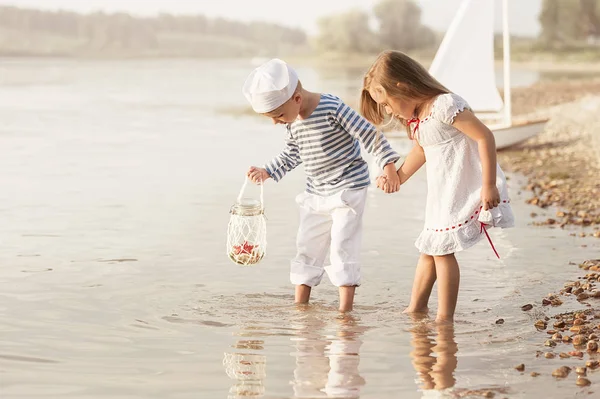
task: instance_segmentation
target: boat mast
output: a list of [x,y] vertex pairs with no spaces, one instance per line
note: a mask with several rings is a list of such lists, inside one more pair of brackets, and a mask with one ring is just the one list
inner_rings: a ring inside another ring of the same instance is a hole
[[510,37],[508,21],[508,0],[503,0],[503,59],[504,75],[503,79],[504,83],[504,98],[505,120],[507,126],[512,126],[511,95],[510,68]]

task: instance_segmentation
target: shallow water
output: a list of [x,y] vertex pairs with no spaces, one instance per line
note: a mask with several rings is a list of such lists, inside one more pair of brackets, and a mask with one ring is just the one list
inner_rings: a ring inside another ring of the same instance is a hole
[[[356,311],[343,318],[336,311],[337,291],[326,281],[315,289],[311,306],[293,306],[293,289],[288,282],[289,257],[293,256],[297,213],[293,197],[304,188],[301,169],[265,189],[270,253],[258,266],[245,268],[232,264],[225,255],[224,241],[229,209],[241,185],[247,165],[262,163],[281,148],[283,131],[258,118],[232,118],[215,112],[216,108],[244,105],[239,90],[250,64],[182,61],[81,62],[27,60],[0,62],[0,182],[0,393],[2,398],[309,398],[342,397],[381,398],[456,397],[468,389],[495,389],[498,397],[522,398],[588,396],[593,389],[576,388],[573,378],[557,382],[548,373],[558,365],[576,363],[534,357],[544,338],[531,325],[545,310],[550,314],[582,306],[568,303],[553,311],[539,307],[541,297],[579,274],[569,263],[599,256],[599,240],[570,237],[568,232],[529,226],[531,207],[525,205],[517,176],[510,179],[517,228],[490,232],[502,259],[497,261],[486,241],[458,256],[463,274],[455,328],[437,327],[427,320],[415,321],[400,313],[408,301],[417,254],[413,242],[424,221],[425,173],[418,173],[397,195],[387,196],[372,189],[366,209],[363,284],[358,290]],[[307,85],[334,91],[355,87],[350,75],[346,81],[309,69],[299,71]],[[519,310],[524,303],[539,304],[530,313]],[[401,153],[408,151],[406,141],[392,143]],[[528,367],[524,375],[512,369],[521,361]],[[594,385],[600,383],[600,373],[589,375]],[[528,376],[533,369],[544,374],[536,379]]]

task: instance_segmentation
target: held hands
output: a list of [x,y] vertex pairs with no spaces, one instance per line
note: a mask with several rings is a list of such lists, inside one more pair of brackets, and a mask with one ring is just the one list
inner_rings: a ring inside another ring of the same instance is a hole
[[486,210],[494,208],[498,206],[500,202],[500,197],[498,189],[495,185],[483,185],[481,192],[481,199],[483,210]]
[[257,184],[261,184],[266,180],[270,178],[269,174],[267,173],[266,169],[252,166],[253,167],[250,167],[246,175],[253,183]]
[[400,186],[401,182],[399,176],[396,171],[395,166],[392,162],[384,167],[384,173],[376,179],[377,187],[381,189],[387,193],[393,193],[399,191]]
[[376,187],[384,191],[386,190],[387,183],[387,179],[385,175],[381,174],[383,175],[378,176],[376,180]]

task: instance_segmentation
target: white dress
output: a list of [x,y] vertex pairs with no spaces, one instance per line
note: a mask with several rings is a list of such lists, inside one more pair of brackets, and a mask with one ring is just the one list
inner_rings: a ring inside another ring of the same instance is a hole
[[496,185],[500,194],[500,206],[488,211],[483,211],[480,196],[482,185],[482,167],[477,143],[452,125],[457,114],[470,108],[465,100],[455,94],[442,94],[435,99],[430,115],[416,124],[410,124],[415,130],[415,136],[425,152],[428,190],[425,225],[415,244],[421,253],[436,256],[451,254],[471,247],[487,234],[486,229],[490,227],[498,227],[505,228],[514,226],[514,216],[510,206],[505,175],[498,164],[496,168]]

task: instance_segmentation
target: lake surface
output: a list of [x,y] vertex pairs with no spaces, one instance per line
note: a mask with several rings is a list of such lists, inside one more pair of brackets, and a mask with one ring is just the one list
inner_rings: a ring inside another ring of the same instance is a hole
[[[253,65],[242,61],[124,61],[0,60],[0,299],[0,398],[30,398],[379,398],[462,397],[467,389],[491,389],[501,398],[561,398],[589,396],[590,389],[577,388],[573,379],[557,382],[549,375],[560,361],[534,357],[544,338],[532,325],[545,312],[550,315],[581,305],[567,303],[560,309],[541,309],[540,298],[578,275],[577,267],[568,264],[599,256],[599,240],[570,237],[568,231],[531,227],[529,214],[536,209],[525,204],[518,175],[510,177],[511,194],[518,225],[514,229],[490,232],[502,260],[497,260],[486,241],[459,255],[462,277],[456,325],[444,328],[400,314],[407,304],[418,254],[413,244],[424,222],[425,174],[420,172],[396,194],[388,196],[372,188],[367,204],[363,250],[363,284],[358,290],[355,312],[341,318],[337,311],[337,291],[327,280],[313,291],[313,302],[308,307],[293,306],[293,288],[289,283],[289,259],[293,256],[298,214],[294,198],[305,186],[301,167],[277,184],[270,182],[265,186],[269,254],[259,265],[243,268],[230,262],[225,253],[225,234],[230,210],[250,165],[262,164],[282,149],[284,130],[260,118],[230,115],[220,111],[246,106],[240,87]],[[304,84],[352,100],[360,83],[360,71],[298,69]],[[403,155],[409,150],[406,139],[391,143]],[[523,361],[529,367],[524,375],[512,368]],[[519,310],[525,303],[537,303],[530,313]],[[536,379],[528,375],[533,369],[544,374]],[[597,373],[589,377],[595,385],[600,381]]]

